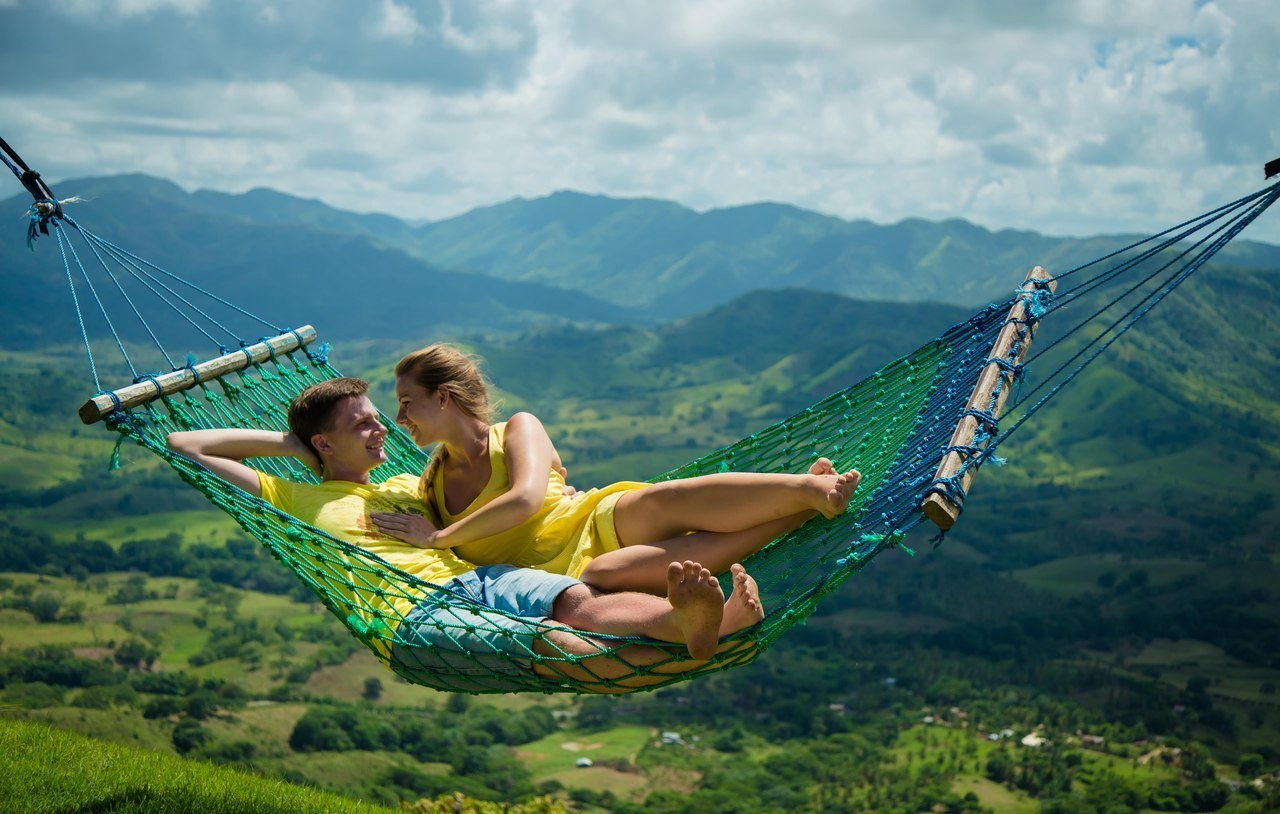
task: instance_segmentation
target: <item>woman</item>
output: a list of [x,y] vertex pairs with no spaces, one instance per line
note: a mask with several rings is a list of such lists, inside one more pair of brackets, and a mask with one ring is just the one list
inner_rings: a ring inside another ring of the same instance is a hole
[[855,471],[837,474],[823,458],[805,474],[724,473],[655,484],[623,482],[583,493],[566,494],[563,464],[541,422],[529,412],[516,413],[507,422],[494,424],[487,384],[474,361],[449,345],[433,345],[405,356],[396,367],[397,418],[419,445],[438,444],[423,474],[419,490],[440,524],[413,515],[375,514],[373,519],[383,533],[425,548],[451,548],[457,556],[477,564],[509,564],[569,575],[602,590],[664,592],[670,563],[693,558],[717,574],[818,513],[832,518],[845,510],[861,476]]

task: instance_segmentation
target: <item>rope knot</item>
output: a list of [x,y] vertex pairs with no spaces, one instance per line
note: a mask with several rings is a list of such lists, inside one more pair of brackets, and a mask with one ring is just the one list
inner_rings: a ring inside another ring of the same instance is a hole
[[1034,291],[1027,291],[1019,290],[1018,296],[1026,305],[1027,315],[1026,324],[1033,324],[1039,321],[1049,309],[1054,296],[1053,292],[1049,287],[1051,281],[1038,279],[1030,280]]
[[34,243],[37,238],[38,234],[49,236],[49,224],[52,219],[62,217],[61,205],[58,201],[50,199],[42,199],[34,202],[29,208],[30,213],[26,240],[28,249],[34,251]]
[[325,342],[313,351],[309,349],[305,351],[307,357],[314,363],[318,365],[328,364],[328,355],[331,347],[329,343]]
[[161,374],[155,373],[145,373],[139,375],[134,378],[133,383],[137,384],[144,382],[150,382],[155,388],[157,396],[163,395],[163,388],[156,377]]

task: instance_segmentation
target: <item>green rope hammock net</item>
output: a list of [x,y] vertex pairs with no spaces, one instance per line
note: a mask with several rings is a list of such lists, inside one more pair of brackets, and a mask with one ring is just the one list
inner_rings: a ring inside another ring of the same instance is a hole
[[[1090,268],[1096,273],[1053,297],[1043,284],[1028,284],[1004,302],[994,303],[920,348],[783,421],[654,479],[659,480],[728,471],[800,472],[820,456],[830,457],[838,470],[858,468],[864,477],[847,512],[835,520],[816,519],[771,543],[744,563],[758,581],[767,614],[760,623],[731,637],[712,661],[691,663],[683,645],[594,635],[600,650],[588,657],[558,651],[547,638],[548,625],[513,618],[499,631],[491,623],[501,613],[408,575],[368,552],[307,525],[231,485],[165,446],[168,432],[215,427],[242,427],[285,431],[288,404],[304,387],[339,374],[327,362],[326,347],[311,351],[299,341],[294,348],[172,395],[155,394],[141,405],[109,411],[106,425],[159,456],[289,568],[349,630],[389,667],[414,682],[442,690],[469,692],[622,692],[658,688],[752,661],[880,552],[904,544],[904,535],[922,521],[921,500],[940,492],[958,507],[964,500],[963,477],[993,458],[996,448],[1065,384],[1280,196],[1278,184],[1056,277],[1059,282]],[[248,313],[88,232],[65,215],[45,187],[32,209],[31,238],[39,231],[56,237],[79,315],[77,288],[95,290],[70,241],[73,232],[88,244],[102,267],[113,266],[112,282],[133,278],[173,310],[209,317],[192,303],[196,292],[243,315]],[[1134,303],[1123,313],[1032,390],[1014,396],[1019,421],[1001,433],[995,401],[1003,388],[1023,389],[1023,351],[1039,318],[1075,301],[1096,305],[1095,289],[1137,269],[1147,276],[1051,343],[1051,348],[1114,306]],[[391,658],[403,619],[396,607],[439,602],[436,622],[447,639],[471,627],[510,637],[512,627],[549,646],[518,657],[443,647],[417,647],[412,658]],[[388,461],[371,474],[376,483],[401,473],[419,473],[428,459],[386,416]],[[1017,338],[1005,359],[988,358],[996,338],[1019,300],[1027,317],[1016,321]],[[315,482],[314,475],[292,460],[265,459],[249,462],[261,471],[302,482]],[[1002,374],[989,404],[968,404],[980,373],[993,364]],[[973,441],[951,446],[952,431],[966,414],[979,420]],[[935,479],[939,463],[948,452],[961,455],[961,470],[949,478]],[[135,373],[135,382],[156,383],[155,376]],[[1027,409],[1032,397],[1048,386],[1046,394]],[[86,337],[96,387],[101,388]]]
[[[396,607],[437,598],[446,610],[435,618],[445,635],[500,614],[402,572],[366,551],[304,524],[167,448],[164,437],[173,431],[218,427],[240,427],[287,431],[287,405],[304,387],[339,374],[321,354],[295,351],[128,410],[113,412],[106,420],[111,427],[161,457],[297,575],[370,651],[407,677],[438,689],[473,692],[543,691],[612,692],[658,687],[752,660],[788,628],[807,617],[821,599],[920,521],[909,492],[921,493],[938,462],[920,449],[945,446],[956,422],[938,391],[943,382],[969,395],[984,358],[980,346],[990,347],[1004,319],[994,307],[986,319],[965,325],[959,336],[938,340],[787,420],[657,478],[662,479],[726,471],[801,471],[823,454],[840,468],[859,467],[864,476],[849,511],[835,521],[816,520],[770,544],[745,564],[759,582],[768,613],[760,624],[737,635],[716,657],[690,670],[683,645],[597,635],[602,651],[590,656],[526,654],[518,671],[493,669],[492,655],[418,647],[419,663],[406,665],[389,659],[402,618]],[[386,416],[388,461],[370,473],[374,483],[405,472],[419,473],[428,459]],[[256,469],[287,479],[315,483],[315,475],[290,459],[251,460]],[[666,656],[641,665],[628,657],[639,646],[661,649]],[[515,619],[518,628],[545,642],[545,626]],[[973,339],[966,351],[955,339]]]

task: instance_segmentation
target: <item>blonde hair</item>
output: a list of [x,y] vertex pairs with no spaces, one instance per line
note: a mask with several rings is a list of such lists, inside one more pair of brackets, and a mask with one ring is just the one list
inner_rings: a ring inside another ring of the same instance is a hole
[[478,361],[448,344],[434,344],[404,356],[397,364],[394,371],[396,377],[408,376],[429,393],[446,392],[464,413],[491,424],[497,407],[489,399],[489,384],[479,367]]

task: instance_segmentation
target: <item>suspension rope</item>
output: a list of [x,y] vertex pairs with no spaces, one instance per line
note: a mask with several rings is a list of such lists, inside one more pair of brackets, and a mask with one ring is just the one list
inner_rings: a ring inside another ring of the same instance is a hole
[[[1171,236],[1144,251],[1113,266],[1069,290],[1060,293],[1055,299],[1055,306],[1052,310],[1063,307],[1100,287],[1111,280],[1137,267],[1166,250],[1180,243],[1188,237],[1202,230],[1215,221],[1225,217],[1238,210],[1243,211],[1250,205],[1268,192],[1266,188],[1231,204],[1214,210],[1213,217],[1203,216],[1185,222],[1195,224]],[[1226,222],[1230,224],[1240,214],[1235,214]],[[1174,231],[1166,230],[1165,235]],[[1130,248],[1140,244],[1131,244]]]
[[[92,241],[86,240],[86,244],[104,271],[115,286],[117,290],[147,333],[171,369],[177,367],[146,319],[141,313],[110,267],[103,259]],[[75,223],[68,218],[63,218],[74,227]]]
[[[167,277],[207,297],[239,314],[249,318],[278,333],[285,333],[289,329],[274,324],[193,283],[123,249],[77,225],[77,229],[105,246],[109,247],[132,260],[142,264]],[[211,322],[218,323],[193,305],[191,307]],[[237,336],[233,331],[224,328],[232,337]]]
[[76,289],[67,256],[67,247],[64,243],[64,230],[60,228],[55,228],[55,234],[63,262],[70,291],[75,314],[88,358],[89,367],[95,390],[100,393],[103,391],[97,372],[90,343],[88,339],[83,317]]
[[[1068,375],[1054,386],[1052,390],[1021,415],[1014,425],[992,440],[990,449],[1003,442],[1037,412],[1064,387],[1161,301],[1185,281],[1280,197],[1280,183],[1267,190],[1268,194],[1218,238],[1170,281],[1158,290],[1158,295],[1138,313],[1130,318],[1126,324],[1111,338]],[[1047,382],[1063,369],[1064,365],[1044,380]]]
[[[181,318],[206,338],[217,348],[227,347],[196,321],[185,311],[157,290],[156,286],[162,288],[172,296],[222,330],[236,342],[240,342],[241,338],[233,331],[202,311],[197,306],[123,254],[115,247],[99,242],[99,247],[119,264],[130,272],[131,276],[154,294]],[[87,242],[93,240],[82,232]]]
[[[1178,263],[1230,228],[1237,221],[1233,220],[1221,225],[1186,248],[1167,262],[1117,296],[1108,301],[1093,313],[1080,321],[1052,342],[1040,348],[1024,364],[1029,364],[1071,337],[1085,326],[1122,302],[1160,275],[1175,267]],[[1134,306],[1101,334],[1096,337],[1050,376],[1055,375],[1085,352],[1151,297],[1158,290],[1158,287],[1147,294]],[[1059,307],[1050,307],[1049,311],[1056,311]],[[1039,387],[1028,394],[1029,398]],[[1210,254],[1216,253],[1217,249],[1213,249]]]
[[[98,306],[118,349],[135,380],[139,375],[107,310],[98,294],[97,290],[75,251],[74,247],[68,239],[65,246],[70,253],[80,274]],[[78,299],[73,298],[78,319],[83,323]],[[52,223],[55,230],[60,234],[61,228],[55,219]],[[86,348],[88,346],[87,334],[85,335]]]
[[[1204,220],[1216,219],[1218,213],[1237,208],[1267,194],[1269,190],[1266,188],[1246,195],[1235,201],[1222,205],[1155,234],[1136,241],[1126,246],[1077,266],[1054,276],[1056,280],[1060,281],[1072,276],[1083,270],[1100,264],[1142,245],[1159,239],[1195,223]],[[1191,228],[1192,232],[1197,231],[1200,227]]]

